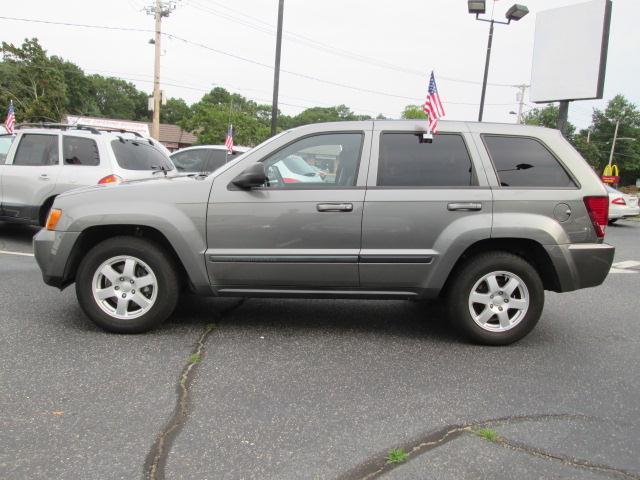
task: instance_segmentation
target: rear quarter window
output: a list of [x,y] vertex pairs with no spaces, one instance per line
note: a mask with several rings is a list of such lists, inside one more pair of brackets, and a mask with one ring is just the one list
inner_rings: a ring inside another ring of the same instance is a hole
[[117,139],[110,142],[118,164],[122,168],[128,170],[159,170],[163,168],[167,170],[173,170],[174,168],[170,159],[162,152],[151,145],[144,139]]
[[483,135],[483,139],[494,166],[500,185],[504,187],[561,188],[575,188],[576,185],[562,165],[546,146],[537,139],[526,137]]

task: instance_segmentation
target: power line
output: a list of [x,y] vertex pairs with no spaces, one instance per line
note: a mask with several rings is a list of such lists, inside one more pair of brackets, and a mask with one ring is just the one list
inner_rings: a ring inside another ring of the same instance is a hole
[[[290,75],[351,90],[368,93],[415,102],[417,98],[403,95],[389,93],[371,89],[364,88],[324,79],[293,71],[282,69],[281,71]],[[150,33],[155,33],[154,30],[124,27],[114,27],[102,25],[82,24],[35,19],[0,16],[1,20],[11,20],[35,23],[69,26],[73,27],[103,29],[121,31],[128,31]],[[273,66],[265,63],[211,47],[203,43],[192,41],[174,34],[162,32],[162,36],[205,49],[212,52],[269,69],[273,69]],[[455,102],[447,101],[448,104],[455,105],[476,106],[478,103],[466,102]],[[499,106],[509,106],[514,105],[514,101],[509,103],[495,103],[486,105]]]
[[[285,31],[285,36],[290,40],[324,52],[373,65],[377,67],[425,78],[427,74],[422,71],[400,66],[327,44],[296,33]],[[250,16],[214,1],[210,2],[220,6],[232,12],[238,13],[241,17],[240,18],[201,5],[194,0],[189,0],[189,5],[199,10],[231,21],[270,35],[275,35],[274,27],[273,25],[258,18]],[[474,81],[439,75],[439,79],[451,82],[458,83],[479,85],[483,82]],[[502,87],[517,87],[517,85],[498,83],[490,83],[487,85]],[[248,22],[248,18],[267,26],[267,28]]]

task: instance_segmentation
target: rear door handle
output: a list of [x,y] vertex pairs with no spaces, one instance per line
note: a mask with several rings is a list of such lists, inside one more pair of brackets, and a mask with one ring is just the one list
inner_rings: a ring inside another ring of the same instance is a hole
[[478,211],[482,210],[482,203],[449,203],[446,208],[450,211]]
[[317,205],[317,212],[349,212],[353,211],[353,203],[321,203]]
[[39,176],[39,178],[40,180],[47,181],[49,180],[48,174],[44,173]]

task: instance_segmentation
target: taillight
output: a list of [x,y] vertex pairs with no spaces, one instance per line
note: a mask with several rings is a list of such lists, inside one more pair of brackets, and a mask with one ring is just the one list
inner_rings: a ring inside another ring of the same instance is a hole
[[122,178],[116,175],[112,174],[104,177],[98,181],[98,184],[109,184],[118,183],[122,182]]
[[587,197],[584,197],[584,202],[598,238],[603,238],[605,235],[605,230],[608,220],[609,198],[605,196],[591,196]]
[[612,200],[611,204],[621,205],[626,205],[626,203],[623,197],[619,197]]
[[296,179],[288,177],[283,177],[282,179],[284,183],[300,183],[300,181]]

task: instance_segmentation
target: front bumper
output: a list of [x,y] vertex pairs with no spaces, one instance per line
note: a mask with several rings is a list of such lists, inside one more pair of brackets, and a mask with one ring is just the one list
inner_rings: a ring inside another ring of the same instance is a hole
[[604,282],[611,268],[616,248],[608,244],[571,244],[565,245],[544,246],[554,265],[559,281],[559,292],[565,292],[597,286]]
[[33,238],[33,247],[36,260],[42,272],[43,279],[46,284],[62,289],[68,285],[66,278],[68,261],[74,246],[80,234],[79,232],[60,232],[43,229]]

